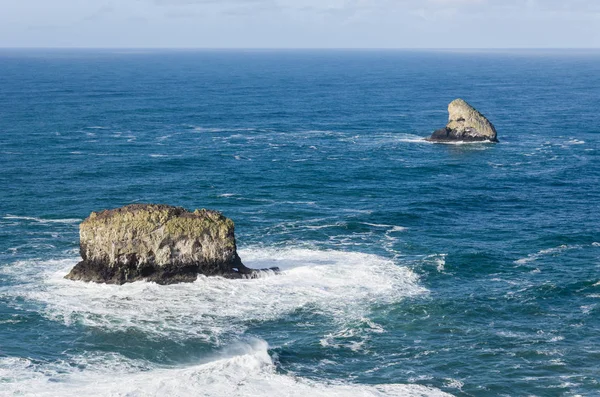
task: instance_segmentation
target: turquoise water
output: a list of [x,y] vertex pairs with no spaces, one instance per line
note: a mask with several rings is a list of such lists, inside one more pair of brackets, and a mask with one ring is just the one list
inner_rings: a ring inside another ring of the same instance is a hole
[[[0,395],[21,395],[386,396],[551,396],[600,395],[600,188],[600,52],[252,51],[79,51],[1,50],[0,55]],[[235,221],[241,259],[251,267],[280,266],[283,274],[256,280],[200,279],[194,284],[160,286],[146,282],[110,287],[61,279],[78,260],[78,223],[91,212],[141,201],[220,210]],[[421,140],[447,122],[446,105],[458,96],[467,100],[490,118],[498,130],[500,144],[441,145]]]

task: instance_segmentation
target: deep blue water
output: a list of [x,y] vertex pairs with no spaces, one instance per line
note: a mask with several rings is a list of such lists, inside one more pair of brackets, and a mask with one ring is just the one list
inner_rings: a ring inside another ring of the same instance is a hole
[[[335,396],[362,395],[551,396],[600,395],[600,52],[587,51],[428,52],[424,51],[118,51],[0,50],[0,395],[286,395]],[[78,223],[91,212],[141,201],[220,210],[235,221],[240,256],[249,266],[278,265],[284,274],[257,280],[200,279],[194,284],[166,286],[140,282],[124,286],[91,285],[61,279],[78,260]],[[499,144],[429,144],[421,139],[446,123],[448,102],[461,96],[489,117],[498,130]]]

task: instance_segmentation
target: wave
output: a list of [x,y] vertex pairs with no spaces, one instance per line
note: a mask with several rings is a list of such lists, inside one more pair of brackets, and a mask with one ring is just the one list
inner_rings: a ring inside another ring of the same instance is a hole
[[332,382],[317,381],[278,373],[274,362],[268,352],[268,346],[265,341],[258,339],[243,343],[239,343],[223,352],[223,356],[201,364],[187,367],[161,367],[129,359],[114,353],[74,357],[70,360],[41,364],[20,358],[0,358],[0,377],[3,391],[9,394],[47,396],[79,396],[84,395],[107,396],[151,396],[159,395],[182,396],[272,396],[277,395],[322,397],[351,396],[374,397],[382,396],[425,397],[445,397],[451,395],[434,388],[417,385],[391,384],[381,385],[361,385],[338,381]]
[[0,296],[19,296],[28,301],[40,302],[43,315],[50,319],[67,325],[78,324],[112,331],[139,330],[150,337],[182,340],[192,337],[218,344],[244,332],[251,323],[277,319],[304,308],[326,316],[340,329],[368,317],[372,304],[392,304],[405,298],[428,293],[419,283],[418,276],[408,268],[376,255],[338,251],[315,250],[295,248],[282,249],[248,248],[240,251],[240,255],[248,266],[256,268],[279,267],[283,273],[252,280],[232,280],[199,276],[197,282],[167,286],[144,282],[138,282],[120,286],[68,281],[62,278],[78,260],[24,261],[3,267],[0,271],[23,283],[18,288],[0,289]]
[[582,247],[579,245],[559,245],[561,246],[541,250],[534,254],[530,254],[526,257],[517,260],[513,262],[516,264],[523,265],[532,262],[536,261],[542,257],[549,255],[557,254],[567,250],[577,249]]
[[480,150],[484,150],[492,147],[492,146],[488,144],[496,143],[494,142],[489,140],[486,140],[482,141],[436,141],[430,142],[434,144],[451,145],[472,145],[478,149]]
[[398,139],[397,140],[397,141],[405,143],[416,143],[427,144],[431,144],[432,142],[426,140],[426,138],[422,136],[413,134],[400,134]]
[[390,228],[389,232],[400,232],[405,231],[408,229],[406,227],[393,225],[381,224],[376,224],[372,223],[362,222],[364,224],[368,226],[376,227],[381,228]]
[[76,218],[60,219],[45,219],[34,217],[23,216],[19,216],[7,214],[3,219],[12,220],[21,220],[32,221],[40,223],[59,223],[70,224],[79,223],[83,220]]

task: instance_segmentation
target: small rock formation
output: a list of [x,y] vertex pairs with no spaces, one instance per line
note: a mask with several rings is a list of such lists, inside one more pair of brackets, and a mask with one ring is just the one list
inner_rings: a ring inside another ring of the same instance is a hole
[[[236,243],[234,235],[234,222],[218,212],[207,210],[197,210],[190,212],[183,208],[164,205],[137,204],[93,213],[80,224],[80,252],[83,260],[76,265],[65,278],[73,280],[93,281],[100,283],[120,284],[142,280],[153,281],[159,284],[167,284],[196,281],[198,274],[231,278],[255,278],[260,271],[247,268],[242,263],[236,251]],[[277,267],[269,270],[278,271]]]
[[449,121],[446,127],[435,131],[428,140],[435,142],[454,142],[458,141],[471,142],[483,141],[498,142],[496,129],[489,120],[465,101],[461,99],[456,99],[448,105]]

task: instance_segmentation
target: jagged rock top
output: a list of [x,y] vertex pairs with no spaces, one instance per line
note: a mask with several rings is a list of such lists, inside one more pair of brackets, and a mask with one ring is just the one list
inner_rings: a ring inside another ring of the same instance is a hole
[[100,223],[105,224],[134,223],[130,226],[134,226],[148,230],[158,229],[157,225],[168,228],[168,231],[175,231],[177,225],[180,229],[179,233],[186,231],[191,234],[198,232],[205,233],[218,224],[222,223],[233,231],[233,221],[227,218],[217,211],[202,209],[191,212],[182,207],[178,207],[161,204],[133,204],[122,207],[98,212],[92,212],[89,217],[84,220],[80,226],[80,230]]
[[92,212],[90,217],[85,220],[94,219],[99,220],[129,213],[145,212],[162,213],[169,216],[196,217],[200,215],[208,214],[214,217],[220,217],[224,218],[220,212],[204,209],[191,212],[182,207],[179,207],[162,204],[131,204],[123,207],[97,212]]
[[449,119],[448,123],[445,128],[435,131],[428,140],[435,141],[445,142],[452,141],[483,141],[498,142],[496,129],[488,119],[472,106],[460,98],[453,101],[448,105]]

